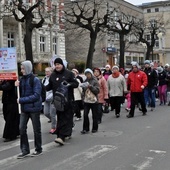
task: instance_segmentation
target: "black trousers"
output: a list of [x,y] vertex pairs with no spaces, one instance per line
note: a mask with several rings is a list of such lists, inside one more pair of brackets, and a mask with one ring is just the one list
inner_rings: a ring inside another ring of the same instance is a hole
[[57,128],[56,133],[58,138],[62,138],[60,139],[65,140],[65,137],[70,136],[72,135],[73,119],[73,114],[74,114],[73,110],[73,106],[71,101],[70,101],[68,106],[63,112],[59,111],[55,112],[57,113]]
[[89,116],[88,116],[89,114],[90,108],[92,112],[92,119],[93,121],[92,126],[92,130],[98,130],[98,116],[97,118],[98,110],[98,103],[84,103],[84,117],[83,126],[83,130],[89,131],[90,127]]
[[110,97],[110,100],[111,110],[114,110],[115,108],[115,115],[120,114],[121,107],[122,101],[122,96],[116,96],[114,97]]
[[143,113],[146,113],[147,112],[144,96],[144,92],[131,92],[131,109],[129,113],[129,115],[134,116],[134,113],[136,104],[140,103],[142,110]]
[[11,139],[15,139],[19,134],[19,122],[20,117],[18,109],[18,104],[16,103],[4,103],[3,106],[3,114],[5,122],[5,124],[3,134],[3,138]]

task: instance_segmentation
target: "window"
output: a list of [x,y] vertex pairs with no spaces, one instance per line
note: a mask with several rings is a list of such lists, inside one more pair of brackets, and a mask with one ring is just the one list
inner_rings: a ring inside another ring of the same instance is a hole
[[54,37],[53,40],[53,53],[56,54],[57,54],[57,37]]
[[44,36],[40,36],[40,52],[45,52],[45,37]]
[[155,12],[159,12],[159,8],[155,8]]
[[127,65],[131,65],[131,56],[126,56],[126,63]]
[[135,58],[134,56],[132,61],[134,61],[138,62],[138,57],[135,56]]
[[146,35],[145,38],[147,41],[150,41],[150,35]]
[[147,13],[151,13],[151,9],[147,9]]
[[8,32],[8,38],[7,39],[8,43],[8,47],[14,47],[14,33],[10,32]]
[[144,57],[139,57],[139,65],[143,64],[144,62]]

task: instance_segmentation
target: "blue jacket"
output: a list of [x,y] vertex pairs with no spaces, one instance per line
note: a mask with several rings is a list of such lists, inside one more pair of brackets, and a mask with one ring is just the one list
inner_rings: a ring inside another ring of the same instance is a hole
[[32,72],[31,74],[25,75],[21,78],[20,83],[20,97],[19,102],[21,105],[21,111],[24,112],[40,112],[42,108],[41,90],[42,89],[40,80],[36,77],[35,76],[33,85],[35,86],[31,87],[30,83],[30,79]]

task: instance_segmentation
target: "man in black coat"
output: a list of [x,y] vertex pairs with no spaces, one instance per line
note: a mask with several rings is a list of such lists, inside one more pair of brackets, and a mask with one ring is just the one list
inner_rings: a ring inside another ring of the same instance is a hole
[[145,60],[144,64],[145,64],[144,72],[146,73],[148,80],[148,85],[146,86],[144,90],[145,104],[150,106],[151,107],[151,111],[153,111],[155,107],[155,88],[157,87],[158,81],[158,75],[156,71],[152,68],[151,69],[150,62],[149,60]]
[[78,83],[76,79],[75,78],[74,74],[70,71],[66,69],[61,58],[56,58],[54,62],[55,68],[49,79],[49,83],[46,87],[46,91],[53,90],[53,96],[55,96],[55,93],[59,87],[62,82],[65,82],[68,86],[68,105],[65,109],[64,111],[57,111],[57,124],[56,131],[57,137],[55,140],[55,142],[61,145],[64,145],[64,142],[66,137],[70,137],[72,133],[73,121],[73,108],[72,104],[74,100],[73,89],[74,88],[78,87]]

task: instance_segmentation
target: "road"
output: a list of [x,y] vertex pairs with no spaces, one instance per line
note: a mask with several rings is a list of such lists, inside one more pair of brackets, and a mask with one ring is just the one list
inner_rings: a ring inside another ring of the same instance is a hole
[[[90,133],[85,135],[81,135],[80,132],[82,129],[82,120],[77,122],[74,130],[72,139],[66,141],[65,145],[62,147],[53,142],[56,136],[49,134],[50,125],[44,115],[41,115],[43,144],[43,155],[35,158],[29,157],[22,160],[15,159],[20,152],[19,143],[19,139],[15,141],[4,143],[2,138],[0,138],[0,170],[170,170],[170,106],[158,106],[154,112],[148,111],[147,116],[142,116],[141,112],[136,108],[135,117],[127,120],[126,116],[127,112],[125,110],[123,105],[120,119],[115,118],[113,111],[103,116],[103,121],[99,128],[99,132],[94,134]],[[31,122],[29,122],[28,130],[31,152],[34,152],[34,146]],[[1,135],[2,137],[3,126],[4,122],[1,114],[0,119]]]

